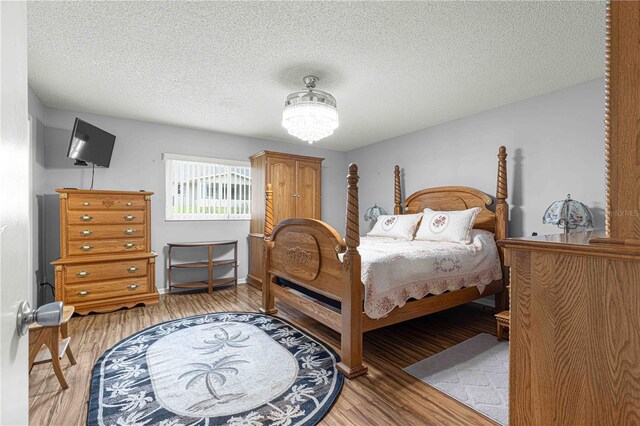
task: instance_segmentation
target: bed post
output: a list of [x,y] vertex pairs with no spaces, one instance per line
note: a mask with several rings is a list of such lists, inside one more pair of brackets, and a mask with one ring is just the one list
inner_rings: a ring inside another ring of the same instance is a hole
[[498,165],[497,186],[496,195],[497,202],[496,209],[496,239],[499,240],[504,239],[508,237],[508,230],[509,208],[508,204],[506,200],[508,196],[507,180],[506,161],[507,154],[504,146],[499,147],[498,160],[499,158]]
[[278,312],[275,308],[274,297],[271,291],[271,277],[269,272],[270,256],[270,250],[274,244],[271,240],[271,236],[273,229],[273,194],[272,185],[269,183],[265,192],[265,216],[264,237],[263,260],[262,299],[262,305],[261,312],[267,314],[274,314]]
[[397,215],[402,214],[401,197],[400,169],[397,164],[394,169],[394,214]]
[[[505,146],[500,146],[498,156],[498,170],[497,179],[496,200],[497,200],[495,213],[496,215],[496,228],[495,230],[496,240],[501,240],[508,237],[509,206],[506,200],[508,196],[507,176],[506,161],[507,155]],[[500,312],[506,308],[506,296],[507,292],[503,291],[495,294],[496,311]],[[503,267],[503,282],[506,287],[509,283],[508,277],[509,275],[507,268]],[[498,249],[502,265],[504,265],[503,249]]]
[[343,258],[343,284],[341,314],[342,325],[341,336],[341,361],[338,365],[338,369],[348,378],[351,379],[366,373],[368,368],[362,364],[363,359],[362,303],[361,258],[358,249],[360,240],[359,233],[359,214],[357,165],[350,164],[347,179],[348,184],[346,218],[346,251]]

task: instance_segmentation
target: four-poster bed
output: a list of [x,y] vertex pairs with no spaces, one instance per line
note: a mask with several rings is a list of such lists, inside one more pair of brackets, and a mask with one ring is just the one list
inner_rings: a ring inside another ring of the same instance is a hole
[[[337,367],[350,379],[368,372],[362,361],[363,333],[375,329],[408,320],[470,302],[495,293],[498,310],[505,304],[503,279],[497,279],[487,284],[482,293],[475,285],[408,301],[401,307],[397,307],[382,318],[374,319],[363,313],[363,284],[361,278],[361,256],[358,250],[360,244],[359,227],[358,182],[357,166],[351,163],[347,178],[346,236],[344,240],[335,229],[320,220],[297,218],[283,220],[274,227],[271,185],[267,185],[264,232],[265,236],[262,293],[262,313],[276,314],[274,297],[310,316],[341,334],[341,361]],[[500,146],[499,155],[495,212],[487,208],[494,203],[490,196],[474,188],[455,186],[428,188],[412,193],[402,204],[399,166],[395,167],[394,214],[409,214],[422,212],[426,207],[436,210],[452,211],[480,207],[473,228],[493,232],[497,241],[506,238],[508,233],[508,209],[507,198],[506,149]],[[312,292],[322,298],[340,303],[339,311],[318,300],[312,299],[296,291],[278,284],[279,278]]]

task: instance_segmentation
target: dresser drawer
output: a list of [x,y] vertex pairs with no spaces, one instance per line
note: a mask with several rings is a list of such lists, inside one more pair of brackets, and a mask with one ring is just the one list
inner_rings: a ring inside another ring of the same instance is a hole
[[68,209],[71,210],[130,210],[144,210],[146,206],[144,198],[144,195],[104,195],[82,194],[74,194],[69,196],[68,201]]
[[132,279],[124,279],[95,283],[66,285],[64,290],[65,292],[65,300],[67,304],[82,303],[118,297],[129,296],[148,292],[148,281],[146,277]]
[[84,213],[76,210],[77,211],[68,211],[67,215],[69,225],[84,224],[137,224],[144,223],[146,211],[92,211]]
[[105,280],[112,280],[118,278],[137,278],[147,276],[147,271],[148,259],[137,259],[124,261],[101,263],[92,263],[80,265],[70,265],[65,268],[65,282],[70,284],[79,283],[88,283]]
[[99,240],[71,241],[68,245],[68,255],[73,256],[100,254],[140,252],[145,250],[146,243],[146,239],[126,238],[125,239],[115,240]]
[[145,228],[143,224],[130,224],[108,225],[97,225],[88,223],[81,225],[70,225],[68,228],[68,240],[73,241],[87,240],[104,239],[116,239],[121,238],[125,239],[130,238],[145,238]]

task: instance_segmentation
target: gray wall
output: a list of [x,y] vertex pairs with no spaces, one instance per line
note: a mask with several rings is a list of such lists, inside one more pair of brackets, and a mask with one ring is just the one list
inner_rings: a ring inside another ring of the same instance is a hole
[[32,206],[33,266],[35,272],[32,276],[32,306],[41,306],[44,295],[48,296],[47,300],[53,300],[52,288],[40,288],[39,284],[48,281],[53,284],[53,278],[46,277],[46,270],[44,238],[44,195],[45,175],[45,128],[44,124],[45,106],[33,91],[29,88],[28,97],[29,114],[31,118],[31,130],[32,182],[31,202]]
[[64,187],[90,188],[91,168],[74,166],[73,161],[65,157],[75,116],[117,135],[110,169],[96,168],[94,189],[145,190],[156,192],[152,199],[152,249],[159,253],[156,270],[157,276],[156,287],[166,288],[165,265],[166,243],[172,241],[189,241],[239,239],[239,277],[244,278],[247,272],[247,235],[249,231],[249,221],[164,221],[165,193],[165,172],[162,154],[166,152],[247,161],[250,155],[262,150],[270,150],[324,157],[323,168],[323,219],[338,229],[344,229],[346,158],[346,153],[321,149],[301,143],[300,145],[226,135],[203,131],[56,109],[45,108],[46,144],[45,151],[46,180],[43,190],[46,207],[46,223],[47,263],[59,256],[59,226],[58,199],[54,189]]
[[[47,263],[59,256],[58,199],[54,191],[58,187],[89,188],[91,176],[90,168],[75,167],[65,156],[74,118],[78,116],[117,135],[111,168],[96,170],[95,189],[153,190],[152,246],[159,254],[156,285],[165,288],[165,246],[166,242],[211,239],[239,239],[240,277],[246,276],[248,221],[164,222],[164,167],[161,155],[165,152],[241,160],[258,151],[265,149],[325,157],[323,168],[323,218],[342,233],[344,228],[346,162],[357,162],[360,172],[360,211],[376,203],[391,212],[393,208],[393,166],[398,163],[403,170],[403,196],[425,187],[445,185],[467,185],[494,195],[496,183],[497,148],[501,145],[507,146],[512,236],[561,232],[558,228],[540,223],[543,212],[552,201],[564,198],[567,193],[590,206],[596,215],[596,227],[604,226],[604,80],[595,80],[545,95],[443,124],[345,153],[307,146],[239,137],[189,129],[41,107],[36,96],[31,94],[30,109],[44,125],[38,132],[34,174],[34,188],[39,205],[44,205],[46,220],[38,221],[46,236],[44,259]],[[367,232],[372,224],[361,220],[361,232]],[[49,268],[47,278],[53,282],[53,273]]]
[[[388,211],[393,212],[393,166],[398,163],[403,171],[403,198],[417,190],[432,186],[459,185],[475,187],[491,195],[495,194],[498,146],[506,145],[508,153],[509,202],[511,206],[511,236],[524,236],[536,232],[542,234],[559,233],[559,229],[551,225],[542,225],[541,220],[544,212],[551,202],[564,198],[567,193],[588,205],[596,214],[596,227],[604,228],[605,188],[604,138],[604,79],[599,79],[458,120],[446,123],[349,152],[347,160],[358,164],[361,178],[360,195],[361,210],[376,203]],[[370,230],[370,223],[361,222],[361,232]]]

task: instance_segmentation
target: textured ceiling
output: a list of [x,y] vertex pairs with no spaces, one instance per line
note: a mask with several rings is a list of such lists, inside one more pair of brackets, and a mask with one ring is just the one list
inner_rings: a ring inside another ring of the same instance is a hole
[[47,106],[303,144],[287,134],[280,124],[283,103],[288,93],[302,88],[302,76],[313,73],[322,79],[317,88],[331,92],[337,99],[341,124],[334,134],[316,145],[345,151],[603,76],[604,60],[605,2],[172,2],[171,2],[28,2],[29,78],[31,87]]

